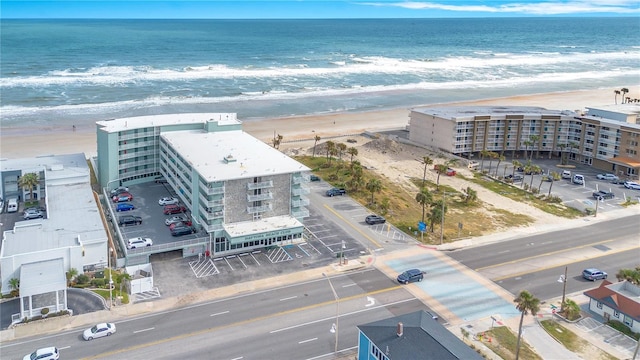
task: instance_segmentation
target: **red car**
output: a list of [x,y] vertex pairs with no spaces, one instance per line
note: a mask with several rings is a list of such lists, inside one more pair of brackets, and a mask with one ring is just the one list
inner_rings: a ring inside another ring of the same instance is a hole
[[173,214],[177,214],[182,213],[187,211],[186,206],[176,205],[171,204],[173,205],[168,205],[164,206],[163,213],[166,215]]
[[176,227],[181,227],[185,226],[190,227],[192,226],[192,221],[188,220],[184,222],[181,222],[173,223],[169,225],[169,229],[172,230]]
[[127,192],[123,192],[125,193],[121,193],[112,197],[113,202],[116,203],[121,202],[125,202],[132,201],[133,199],[133,195]]

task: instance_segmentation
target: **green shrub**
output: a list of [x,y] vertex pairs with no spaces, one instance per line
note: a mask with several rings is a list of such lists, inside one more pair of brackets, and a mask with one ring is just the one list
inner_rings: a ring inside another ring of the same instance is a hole
[[104,286],[106,282],[104,278],[96,278],[91,281],[91,284],[96,287],[102,287]]
[[640,340],[640,333],[634,333],[631,329],[621,322],[616,320],[610,320],[607,324],[611,327],[633,338],[637,340]]
[[78,275],[76,279],[77,284],[82,285],[88,284],[90,280],[88,276],[84,274],[80,274],[82,275]]
[[42,308],[40,312],[41,312],[41,315],[46,316],[49,312],[49,308]]

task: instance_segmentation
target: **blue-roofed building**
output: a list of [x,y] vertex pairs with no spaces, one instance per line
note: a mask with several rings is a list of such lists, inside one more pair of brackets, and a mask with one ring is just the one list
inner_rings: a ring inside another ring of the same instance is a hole
[[431,360],[465,359],[466,360],[483,359],[483,357],[473,350],[425,311],[416,312],[385,319],[357,326],[359,330],[358,349],[358,360],[412,360],[416,359]]

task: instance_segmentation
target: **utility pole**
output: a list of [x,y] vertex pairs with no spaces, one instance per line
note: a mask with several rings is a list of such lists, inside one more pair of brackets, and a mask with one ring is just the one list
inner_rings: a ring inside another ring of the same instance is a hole
[[558,281],[559,282],[563,282],[563,290],[561,306],[561,314],[564,310],[565,302],[566,290],[567,278],[568,266],[566,266],[565,269],[564,275],[561,275]]
[[445,202],[445,199],[446,191],[443,190],[442,208],[441,219],[441,228],[440,245],[444,244],[443,243],[443,239],[444,223]]

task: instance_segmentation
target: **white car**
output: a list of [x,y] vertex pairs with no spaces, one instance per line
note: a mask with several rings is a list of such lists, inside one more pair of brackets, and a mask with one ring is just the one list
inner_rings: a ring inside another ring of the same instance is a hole
[[26,220],[34,219],[38,218],[42,218],[45,216],[44,215],[40,210],[34,209],[28,209],[24,211],[23,215],[23,219]]
[[160,199],[159,198],[158,204],[162,206],[169,205],[175,205],[179,204],[179,200],[177,198],[169,197],[164,197]]
[[598,174],[596,177],[601,180],[614,181],[615,179],[615,181],[619,180],[618,176],[608,173],[604,173],[606,174]]
[[629,181],[625,181],[623,185],[624,185],[625,188],[635,190],[640,190],[640,184],[636,183],[638,182]]
[[23,356],[23,360],[59,360],[59,353],[57,347],[48,347],[35,350],[33,353]]
[[154,245],[152,239],[148,238],[136,237],[137,238],[132,238],[128,240],[128,244],[127,245],[128,249],[132,249],[150,246]]
[[180,222],[186,222],[187,220],[187,218],[183,216],[174,216],[167,218],[165,221],[165,225],[169,226],[172,224]]
[[116,332],[116,328],[115,324],[111,323],[99,323],[91,328],[87,329],[83,332],[83,338],[88,341],[97,338],[106,336],[110,336]]

